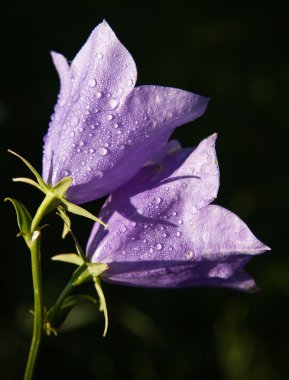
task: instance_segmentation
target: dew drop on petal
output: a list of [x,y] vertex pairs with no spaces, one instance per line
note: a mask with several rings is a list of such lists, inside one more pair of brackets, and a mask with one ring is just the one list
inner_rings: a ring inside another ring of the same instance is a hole
[[103,156],[107,155],[108,151],[105,147],[99,147],[97,150],[97,152],[99,156]]
[[131,79],[129,80],[128,80],[127,84],[128,86],[132,86],[133,82]]
[[65,176],[69,176],[71,173],[69,170],[63,169],[61,172],[62,175]]
[[181,218],[179,221],[178,219],[178,223],[179,225],[183,224],[183,220]]
[[191,210],[192,214],[195,214],[197,211],[197,207],[196,206],[192,206]]
[[75,136],[75,134],[72,130],[72,132],[70,132],[70,136],[73,137]]
[[112,120],[113,119],[113,115],[110,114],[107,116],[107,120]]
[[95,173],[95,176],[99,178],[101,178],[103,176],[103,172],[99,170],[98,169]]
[[193,252],[191,251],[189,251],[185,253],[185,259],[192,259],[193,257]]
[[96,57],[100,60],[103,58],[103,54],[100,52],[98,53],[97,53]]
[[113,110],[117,108],[119,104],[119,100],[116,98],[112,98],[110,99],[109,100],[107,106],[108,110]]
[[89,150],[89,154],[90,152],[91,154],[95,152],[96,151],[92,148],[90,148]]
[[71,126],[73,126],[73,127],[77,125],[79,121],[78,117],[77,116],[73,116],[71,119]]
[[176,234],[177,237],[180,237],[181,236],[181,232],[179,231],[177,231]]
[[88,80],[88,87],[92,88],[96,86],[96,82],[97,83],[95,79],[92,78]]
[[159,251],[162,250],[163,246],[163,245],[159,243],[155,245],[155,249]]
[[102,93],[98,91],[96,94],[96,98],[98,98],[98,99],[102,97]]
[[159,196],[158,196],[155,198],[154,199],[155,204],[157,204],[157,205],[161,203],[162,202],[162,198]]
[[123,233],[127,231],[127,229],[125,225],[121,225],[119,229],[119,231]]

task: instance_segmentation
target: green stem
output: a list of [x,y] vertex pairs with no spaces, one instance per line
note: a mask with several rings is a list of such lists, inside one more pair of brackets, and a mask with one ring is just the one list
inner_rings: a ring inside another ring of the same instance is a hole
[[40,235],[36,236],[35,240],[31,242],[30,248],[31,254],[31,258],[32,274],[34,293],[34,316],[33,335],[28,359],[24,376],[24,380],[28,380],[32,379],[33,374],[36,361],[41,340],[43,328],[44,319],[43,315],[42,282],[41,268],[40,257],[40,239],[41,241]]
[[86,270],[87,266],[83,264],[75,270],[75,271],[63,290],[62,291],[58,297],[53,307],[49,311],[47,320],[52,328],[55,327],[55,319],[62,305],[66,298],[73,290],[78,284],[74,283],[77,279],[81,278],[82,273]]
[[31,224],[31,232],[35,231],[38,227],[39,224],[43,217],[57,207],[57,199],[54,194],[50,193],[51,194],[47,193],[47,194],[39,207],[36,212]]

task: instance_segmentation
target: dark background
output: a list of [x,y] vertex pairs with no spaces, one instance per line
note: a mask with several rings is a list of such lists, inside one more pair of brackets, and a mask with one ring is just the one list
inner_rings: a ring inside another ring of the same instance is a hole
[[[154,84],[178,87],[210,96],[211,100],[205,116],[193,123],[177,130],[174,136],[186,146],[194,145],[213,132],[218,132],[217,150],[221,172],[221,187],[217,202],[238,214],[246,221],[257,237],[273,249],[270,253],[254,258],[247,268],[262,290],[253,296],[223,289],[197,288],[182,290],[152,290],[104,285],[110,316],[110,326],[107,338],[102,338],[103,321],[95,306],[83,306],[71,315],[62,334],[43,340],[35,379],[95,379],[176,380],[199,379],[258,380],[287,379],[289,375],[289,306],[288,204],[289,194],[288,161],[289,66],[288,53],[288,8],[280,1],[222,2],[188,1],[101,1],[83,0],[77,3],[72,1],[26,2],[6,2],[0,11],[1,39],[0,129],[1,133],[1,198],[12,196],[22,201],[33,212],[41,198],[37,191],[23,184],[13,184],[10,178],[27,175],[27,170],[17,159],[6,152],[9,147],[24,156],[41,172],[42,141],[58,94],[58,78],[49,54],[50,50],[60,51],[71,61],[94,27],[105,18],[134,57],[138,68],[138,84]],[[33,304],[29,256],[23,241],[15,238],[17,227],[12,206],[1,201],[0,207],[1,227],[1,248],[0,379],[21,379],[30,342],[32,317],[28,312]],[[61,224],[55,216],[46,219],[51,225],[44,233],[43,260],[46,303],[51,304],[68,279],[72,269],[64,264],[51,262],[50,257],[56,253],[73,250],[72,241],[60,241]],[[92,223],[73,218],[75,230],[84,246]],[[86,205],[89,210],[97,213],[99,202]]]

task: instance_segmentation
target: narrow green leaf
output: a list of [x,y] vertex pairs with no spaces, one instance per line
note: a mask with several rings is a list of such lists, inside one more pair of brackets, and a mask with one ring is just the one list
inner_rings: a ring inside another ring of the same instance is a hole
[[76,205],[64,199],[65,198],[60,198],[61,201],[68,211],[74,214],[85,217],[101,224],[107,229],[108,228],[106,224],[100,219],[96,217],[88,211],[79,206]]
[[20,159],[30,170],[34,175],[36,177],[37,181],[42,189],[44,190],[49,189],[49,186],[44,182],[42,178],[36,170],[28,161],[18,154],[13,151],[9,149],[8,148],[8,152],[14,155]]
[[60,254],[56,255],[51,258],[54,261],[59,261],[74,264],[78,266],[82,265],[84,262],[82,258],[78,255],[74,253],[69,253],[67,254]]
[[105,323],[105,325],[103,335],[105,337],[107,332],[108,326],[108,315],[106,303],[104,294],[101,287],[100,280],[96,277],[93,278],[93,279],[96,291],[99,297],[100,305],[99,310],[104,313]]
[[52,189],[58,196],[63,197],[67,191],[68,189],[71,185],[73,181],[74,180],[70,177],[65,177],[61,179]]
[[24,205],[20,202],[15,199],[11,198],[6,198],[5,201],[10,201],[13,205],[15,209],[17,217],[17,223],[21,234],[25,237],[25,235],[30,235],[30,228],[32,220],[32,218],[30,214]]

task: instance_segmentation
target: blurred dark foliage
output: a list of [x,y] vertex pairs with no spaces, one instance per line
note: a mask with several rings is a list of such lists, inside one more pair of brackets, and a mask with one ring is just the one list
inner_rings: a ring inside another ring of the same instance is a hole
[[[11,178],[28,174],[25,167],[5,150],[11,148],[23,155],[41,172],[42,141],[58,94],[58,78],[49,55],[50,50],[62,52],[68,59],[72,59],[97,23],[105,18],[134,57],[139,71],[138,84],[155,84],[173,86],[200,93],[212,98],[207,113],[199,121],[178,129],[174,135],[186,146],[194,145],[213,132],[219,132],[217,148],[221,172],[221,188],[217,202],[240,215],[259,238],[272,248],[272,252],[253,259],[246,269],[256,278],[261,289],[259,293],[251,295],[220,289],[150,290],[104,285],[110,316],[110,326],[107,338],[102,338],[103,321],[96,307],[83,306],[71,314],[61,335],[43,340],[35,379],[91,379],[178,380],[197,379],[256,380],[289,379],[289,336],[288,332],[289,310],[289,261],[287,237],[289,233],[288,120],[289,107],[288,8],[283,1],[219,2],[199,1],[110,1],[84,0],[78,3],[60,0],[43,2],[2,2],[0,15],[1,43],[0,127],[1,131],[1,200],[8,195],[23,201],[32,212],[41,198],[37,191],[22,184],[12,184]],[[12,206],[1,201],[1,250],[0,379],[21,379],[30,343],[32,316],[28,313],[33,305],[29,256],[23,241],[15,238],[17,228]],[[46,219],[51,226],[44,233],[43,258],[44,278],[47,304],[51,304],[72,271],[66,264],[51,262],[50,257],[55,253],[72,251],[72,240],[60,241],[61,223],[53,215]],[[84,246],[92,223],[73,217],[74,229]],[[86,205],[90,211],[98,212],[100,201]]]

